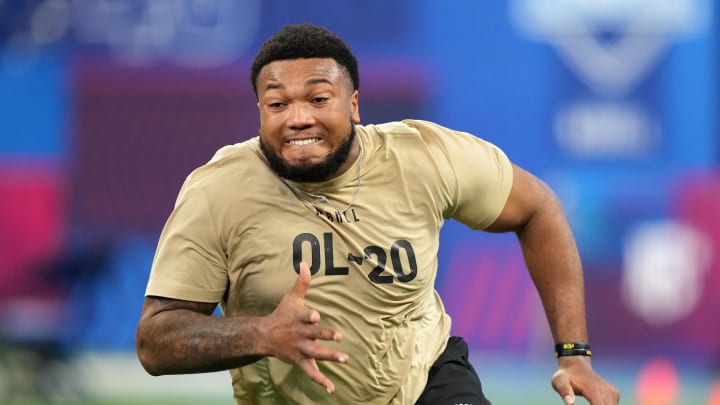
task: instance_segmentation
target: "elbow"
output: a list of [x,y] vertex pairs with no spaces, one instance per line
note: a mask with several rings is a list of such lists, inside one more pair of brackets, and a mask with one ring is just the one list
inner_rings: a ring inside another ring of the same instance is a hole
[[153,376],[159,376],[164,374],[164,373],[158,361],[157,351],[153,349],[153,345],[147,339],[142,337],[140,327],[136,338],[136,352],[139,362],[147,373]]
[[164,374],[158,365],[156,361],[153,359],[151,354],[146,351],[138,350],[137,352],[138,358],[142,366],[147,373],[152,376],[160,376]]

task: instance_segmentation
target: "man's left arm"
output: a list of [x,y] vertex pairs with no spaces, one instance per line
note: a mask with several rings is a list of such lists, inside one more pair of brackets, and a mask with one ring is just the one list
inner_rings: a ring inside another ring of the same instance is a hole
[[[541,180],[513,164],[513,182],[509,197],[500,215],[487,230],[491,232],[505,232],[512,231],[517,234],[527,267],[540,296],[555,343],[577,342],[588,343],[582,267],[575,241],[560,203],[550,188]],[[585,397],[592,405],[619,403],[619,391],[593,371],[589,356],[560,356],[558,370],[553,376],[551,383],[567,405],[575,403],[575,394]]]

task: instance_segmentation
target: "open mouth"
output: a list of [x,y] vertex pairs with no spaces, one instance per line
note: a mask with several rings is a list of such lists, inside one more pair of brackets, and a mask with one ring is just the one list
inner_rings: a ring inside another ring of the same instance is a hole
[[292,145],[303,146],[321,141],[321,139],[319,138],[308,138],[304,139],[299,139],[289,140],[285,143],[287,143]]

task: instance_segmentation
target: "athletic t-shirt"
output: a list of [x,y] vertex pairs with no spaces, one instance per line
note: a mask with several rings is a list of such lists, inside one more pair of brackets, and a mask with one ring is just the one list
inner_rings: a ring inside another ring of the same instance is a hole
[[319,361],[319,368],[337,387],[331,396],[300,369],[270,356],[231,372],[235,398],[241,404],[310,404],[323,403],[403,404],[416,402],[426,383],[430,366],[445,348],[451,322],[434,287],[440,230],[444,220],[451,217],[475,229],[487,228],[498,217],[508,197],[512,181],[511,163],[499,148],[477,137],[424,121],[407,121],[355,127],[362,150],[360,157],[343,175],[321,183],[295,183],[279,178],[268,166],[256,138],[220,149],[211,160],[188,176],[159,240],[146,295],[220,304],[225,315],[265,316],[271,313],[296,279],[300,261],[308,263],[313,277],[304,304],[321,312],[321,324],[342,332],[343,341],[319,343],[349,353],[349,364]]

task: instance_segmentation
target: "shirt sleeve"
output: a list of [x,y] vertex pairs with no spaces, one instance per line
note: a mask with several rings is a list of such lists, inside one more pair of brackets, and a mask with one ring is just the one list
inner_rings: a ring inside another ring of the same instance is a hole
[[474,229],[485,229],[494,223],[502,211],[509,196],[513,179],[511,162],[503,151],[493,144],[469,133],[456,131],[426,121],[412,121],[406,123],[417,128],[426,138],[428,135],[437,139],[428,143],[436,143],[443,158],[447,160],[448,171],[441,175],[448,177],[445,182],[449,188],[450,201],[445,213],[445,217],[454,219]]
[[161,234],[155,255],[146,291],[146,296],[156,296],[200,302],[217,303],[222,299],[228,284],[227,261],[216,217],[213,212],[212,206],[201,186],[188,179],[180,192],[174,209],[167,221]]

